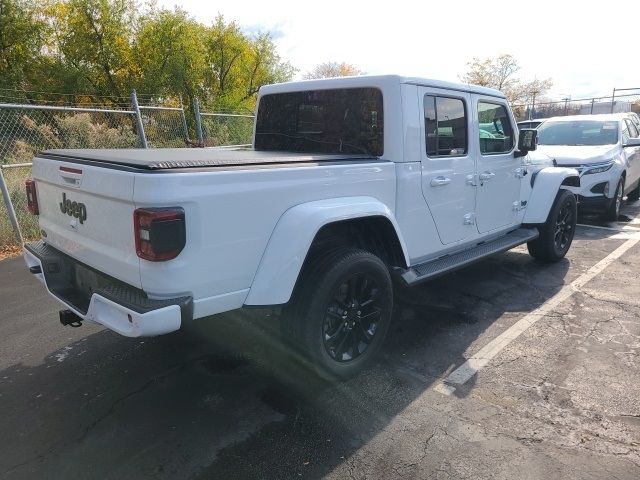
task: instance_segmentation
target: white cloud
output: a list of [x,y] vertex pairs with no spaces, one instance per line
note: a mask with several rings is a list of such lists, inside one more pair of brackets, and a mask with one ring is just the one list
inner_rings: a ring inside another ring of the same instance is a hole
[[[512,53],[522,66],[522,76],[554,79],[552,95],[559,98],[567,93],[576,98],[593,95],[609,94],[614,87],[640,87],[640,59],[637,52],[640,45],[640,33],[630,20],[640,18],[640,2],[636,0],[613,0],[609,2],[570,2],[558,0],[536,0],[532,2],[486,2],[461,0],[375,3],[370,1],[326,0],[322,2],[274,1],[269,2],[180,0],[179,5],[202,22],[210,23],[219,12],[228,20],[235,20],[249,31],[273,30],[280,54],[303,73],[319,63],[327,61],[346,61],[370,73],[398,73],[456,81],[472,56],[489,57],[504,53]],[[160,0],[159,5],[171,7],[177,0]]]

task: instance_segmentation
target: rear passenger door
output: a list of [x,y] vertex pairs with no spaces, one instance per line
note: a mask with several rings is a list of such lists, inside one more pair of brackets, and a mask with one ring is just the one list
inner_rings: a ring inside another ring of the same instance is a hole
[[514,156],[515,146],[515,123],[505,100],[497,98],[472,95],[475,126],[473,140],[478,149],[476,210],[478,231],[482,234],[513,225],[517,222],[520,205],[520,189],[522,170],[522,159]]
[[464,92],[454,92],[424,87],[419,87],[418,93],[421,110],[422,143],[421,147],[422,191],[435,222],[439,237],[444,245],[465,240],[477,234],[474,224],[475,196],[474,176],[475,162],[469,139],[471,119],[470,95]]

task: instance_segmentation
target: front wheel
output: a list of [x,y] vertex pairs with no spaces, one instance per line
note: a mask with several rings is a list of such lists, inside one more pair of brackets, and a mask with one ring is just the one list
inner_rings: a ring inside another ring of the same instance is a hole
[[539,232],[539,236],[536,240],[532,241],[527,244],[528,250],[531,256],[538,260],[546,262],[556,262],[564,258],[570,247],[574,237],[577,218],[577,202],[574,194],[567,190],[561,189],[558,193],[556,199],[545,224],[538,227]]
[[349,377],[361,371],[372,359],[380,348],[389,328],[393,305],[393,295],[391,278],[387,267],[379,258],[369,252],[354,248],[341,248],[321,256],[305,270],[290,305],[285,313],[284,320],[288,338],[310,361],[318,371],[338,377]]
[[617,221],[619,216],[621,206],[623,201],[624,191],[624,176],[618,182],[614,196],[612,200],[604,214],[604,219],[608,221]]

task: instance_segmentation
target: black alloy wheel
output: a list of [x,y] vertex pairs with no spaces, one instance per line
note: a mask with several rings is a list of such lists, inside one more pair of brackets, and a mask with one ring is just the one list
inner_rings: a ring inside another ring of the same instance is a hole
[[357,358],[367,350],[373,341],[380,323],[382,309],[379,303],[379,288],[375,279],[370,275],[363,273],[356,273],[342,282],[334,291],[326,311],[323,326],[324,347],[332,359],[339,362],[348,362]]
[[558,193],[547,219],[545,223],[537,226],[539,233],[538,238],[527,243],[528,250],[532,257],[543,262],[557,262],[564,258],[570,247],[574,237],[577,219],[577,202],[574,194],[567,190],[561,189]]
[[572,202],[566,200],[561,206],[556,219],[554,235],[554,241],[557,252],[564,252],[573,239],[576,221],[575,216],[575,209]]
[[286,342],[291,346],[293,351],[301,354],[297,358],[302,361],[307,360],[314,371],[328,378],[346,378],[356,374],[369,365],[383,344],[391,322],[393,307],[393,286],[389,270],[385,263],[373,253],[354,247],[337,247],[331,250],[321,252],[306,265],[291,300],[283,312],[282,327]]

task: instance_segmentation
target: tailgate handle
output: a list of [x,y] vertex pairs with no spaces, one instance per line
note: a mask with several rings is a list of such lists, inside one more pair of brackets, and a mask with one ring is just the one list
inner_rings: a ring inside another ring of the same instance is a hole
[[60,175],[64,183],[71,186],[78,187],[80,186],[82,178],[82,170],[76,168],[66,167],[60,166]]

